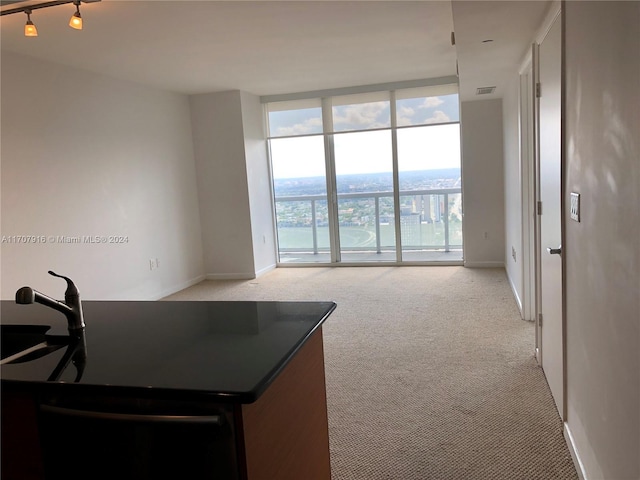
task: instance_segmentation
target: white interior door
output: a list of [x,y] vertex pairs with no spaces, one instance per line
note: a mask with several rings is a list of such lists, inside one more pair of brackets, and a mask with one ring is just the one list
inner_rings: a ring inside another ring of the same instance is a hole
[[539,221],[540,229],[540,312],[542,316],[540,346],[541,350],[542,366],[560,415],[564,419],[564,355],[563,322],[562,260],[561,251],[562,238],[561,225],[561,22],[558,16],[539,47],[539,77],[540,87],[539,110],[539,193],[542,204]]

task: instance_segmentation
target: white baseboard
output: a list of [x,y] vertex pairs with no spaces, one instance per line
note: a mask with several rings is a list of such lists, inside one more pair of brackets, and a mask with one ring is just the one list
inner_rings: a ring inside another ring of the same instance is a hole
[[276,269],[276,264],[273,264],[269,266],[259,270],[256,273],[256,278],[264,274]]
[[470,268],[504,268],[504,262],[499,261],[493,262],[490,261],[484,262],[468,261],[464,260],[464,266]]
[[246,273],[228,273],[224,274],[206,274],[205,277],[208,280],[250,280],[256,278],[256,274]]
[[568,424],[564,421],[564,429],[563,433],[571,456],[580,480],[588,480],[584,469],[584,466],[577,451],[571,431]]
[[173,294],[177,292],[185,289],[199,283],[205,279],[205,275],[200,275],[196,277],[163,290],[161,293],[152,297],[151,300],[158,300],[165,297]]
[[259,270],[255,274],[249,273],[241,273],[207,274],[205,276],[207,280],[249,280],[254,279],[276,268],[276,264],[274,264]]
[[251,280],[276,268],[276,264],[262,269],[254,275],[245,273],[217,274],[212,274],[200,275],[194,278],[165,289],[160,293],[151,297],[150,300],[158,300],[190,287],[204,280]]
[[507,269],[505,269],[506,275],[509,283],[511,287],[513,293],[522,318],[524,319],[524,315],[522,302],[518,292],[512,279]]

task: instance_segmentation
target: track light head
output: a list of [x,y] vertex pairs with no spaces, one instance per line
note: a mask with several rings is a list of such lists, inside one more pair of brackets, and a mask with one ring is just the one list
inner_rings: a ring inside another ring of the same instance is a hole
[[38,35],[37,29],[33,22],[32,23],[30,16],[31,14],[31,10],[24,10],[24,12],[27,16],[27,21],[24,28],[24,35],[28,37],[37,37]]
[[77,0],[73,2],[76,7],[76,11],[71,17],[69,22],[69,26],[77,30],[82,30],[83,26],[83,23],[82,18],[79,9],[80,2],[81,1]]

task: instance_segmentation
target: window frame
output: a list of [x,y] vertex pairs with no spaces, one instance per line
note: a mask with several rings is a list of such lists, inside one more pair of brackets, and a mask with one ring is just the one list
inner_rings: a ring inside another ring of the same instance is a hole
[[[271,152],[271,140],[295,137],[308,137],[323,136],[324,142],[326,190],[329,214],[330,262],[315,263],[281,263],[275,203],[273,209],[277,266],[360,265],[406,265],[417,264],[462,265],[464,256],[464,239],[462,239],[462,259],[450,262],[410,261],[403,260],[402,238],[400,206],[398,143],[397,131],[407,129],[446,125],[461,125],[459,91],[456,77],[447,77],[447,82],[435,83],[431,80],[384,85],[385,89],[378,86],[352,87],[346,89],[298,94],[260,97],[264,107],[265,128],[271,183],[274,185],[273,169],[273,160]],[[394,214],[394,222],[396,241],[395,246],[396,262],[345,263],[341,261],[336,174],[334,137],[339,135],[373,131],[390,131],[391,137]],[[333,124],[334,98],[346,99],[350,96],[363,98],[388,94],[389,110],[389,126],[382,127],[342,130],[336,130]],[[423,97],[412,95],[412,91],[417,93],[428,92],[425,98],[447,95],[457,94],[458,119],[454,121],[398,125],[397,105],[399,100]],[[286,110],[287,106],[316,104],[320,101],[322,124],[322,133],[305,133],[289,135],[271,135],[270,112]],[[462,158],[460,158],[460,169],[462,177]],[[277,195],[273,186],[274,202]]]

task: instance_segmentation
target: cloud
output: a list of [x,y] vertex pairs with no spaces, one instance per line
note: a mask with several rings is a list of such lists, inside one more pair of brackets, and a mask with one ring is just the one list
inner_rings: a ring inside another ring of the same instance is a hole
[[[389,127],[388,112],[389,102],[374,102],[369,103],[334,107],[333,112],[333,119],[334,127],[342,126],[347,128],[336,128],[336,130],[344,130],[350,128],[356,129],[361,128],[384,128]],[[397,109],[397,126],[407,126],[419,124],[435,124],[451,122],[450,116],[440,110],[436,110],[425,120],[415,119],[418,112],[414,107],[402,106]],[[313,117],[296,124],[288,126],[281,126],[277,128],[277,136],[291,136],[322,132],[322,117]],[[421,109],[433,108],[446,102],[438,97],[428,97],[416,108]]]
[[404,116],[412,116],[415,114],[415,110],[413,108],[405,106],[401,106],[397,111],[398,114]]
[[449,116],[442,111],[441,110],[437,110],[433,113],[432,117],[426,119],[424,123],[428,124],[445,123],[446,123],[451,121]]
[[278,127],[277,132],[279,136],[298,135],[318,132],[318,127],[320,127],[319,131],[322,131],[322,117],[313,117],[302,122],[291,126],[286,126]]
[[427,97],[429,98],[425,98],[424,102],[421,104],[419,108],[433,108],[445,103],[441,98],[437,97]]
[[397,126],[406,126],[414,124],[411,117],[413,117],[416,113],[414,109],[410,107],[404,106],[400,106],[402,107],[398,108],[396,113],[397,117]]
[[370,128],[387,127],[389,126],[387,119],[379,119],[380,115],[384,113],[389,106],[388,102],[374,102],[370,103],[360,104],[340,107],[334,107],[333,112],[333,119],[334,125],[341,125],[365,126]]

